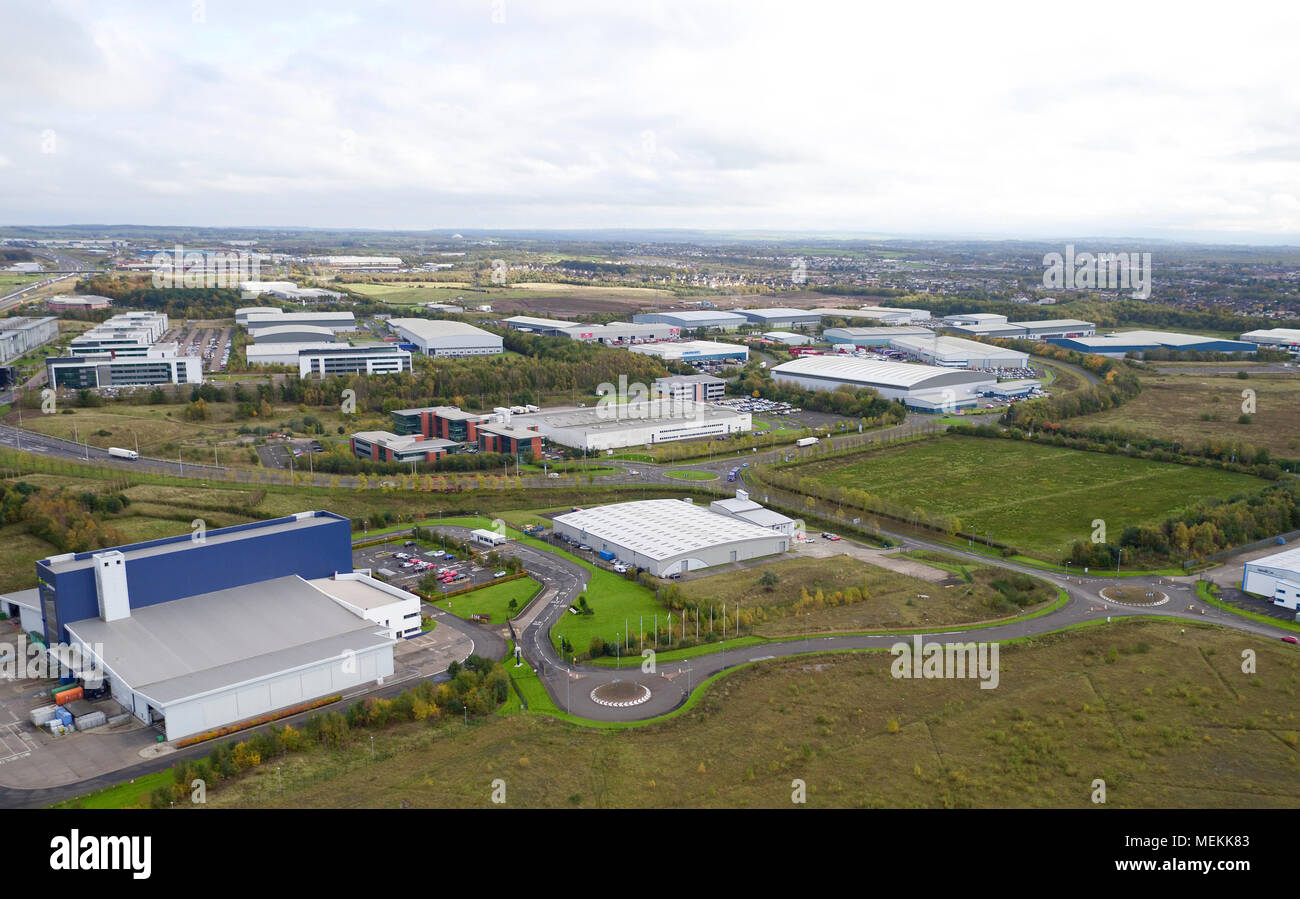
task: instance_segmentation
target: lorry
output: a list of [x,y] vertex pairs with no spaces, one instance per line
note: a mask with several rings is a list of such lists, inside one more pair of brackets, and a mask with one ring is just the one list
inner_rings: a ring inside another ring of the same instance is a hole
[[814,437],[805,437],[803,438],[799,438],[796,442],[796,447],[805,447],[814,445],[818,443],[818,438]]
[[136,451],[117,447],[109,447],[108,452],[110,456],[130,460],[138,460],[138,454]]

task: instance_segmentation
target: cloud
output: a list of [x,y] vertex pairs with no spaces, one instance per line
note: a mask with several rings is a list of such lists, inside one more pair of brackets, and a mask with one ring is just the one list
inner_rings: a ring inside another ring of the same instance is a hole
[[[1238,16],[1167,14],[1110,1],[1079,12],[1036,4],[858,7],[821,0],[695,3],[682,0],[613,5],[577,0],[455,0],[445,3],[286,3],[205,0],[198,23],[186,2],[160,7],[58,0],[7,11],[16,40],[0,59],[9,107],[0,128],[0,189],[9,223],[131,222],[425,228],[706,227],[1025,234],[1259,231],[1282,234],[1295,226],[1300,167],[1293,136],[1300,106],[1286,67],[1300,11],[1245,1]],[[54,153],[41,140],[49,131],[57,136]]]

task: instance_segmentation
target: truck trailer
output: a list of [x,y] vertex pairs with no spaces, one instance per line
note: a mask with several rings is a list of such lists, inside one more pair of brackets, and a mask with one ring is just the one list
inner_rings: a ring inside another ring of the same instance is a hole
[[801,447],[805,447],[814,445],[818,443],[818,438],[814,437],[804,437],[806,438],[801,438],[796,441],[796,446]]
[[130,460],[138,460],[138,453],[133,450],[115,447],[109,447],[108,452],[110,456]]

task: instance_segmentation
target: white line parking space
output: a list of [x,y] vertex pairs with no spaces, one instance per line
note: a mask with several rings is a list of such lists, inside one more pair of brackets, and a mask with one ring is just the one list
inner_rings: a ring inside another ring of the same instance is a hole
[[18,730],[21,724],[6,724],[0,726],[0,765],[30,756],[34,747],[26,742]]

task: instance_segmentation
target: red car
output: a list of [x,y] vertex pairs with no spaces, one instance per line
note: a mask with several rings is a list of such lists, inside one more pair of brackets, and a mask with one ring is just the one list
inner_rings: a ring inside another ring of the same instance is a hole
[[1298,640],[1296,636],[1287,635],[1282,637],[1281,636],[1281,640],[1292,644],[1300,644],[1300,640]]

